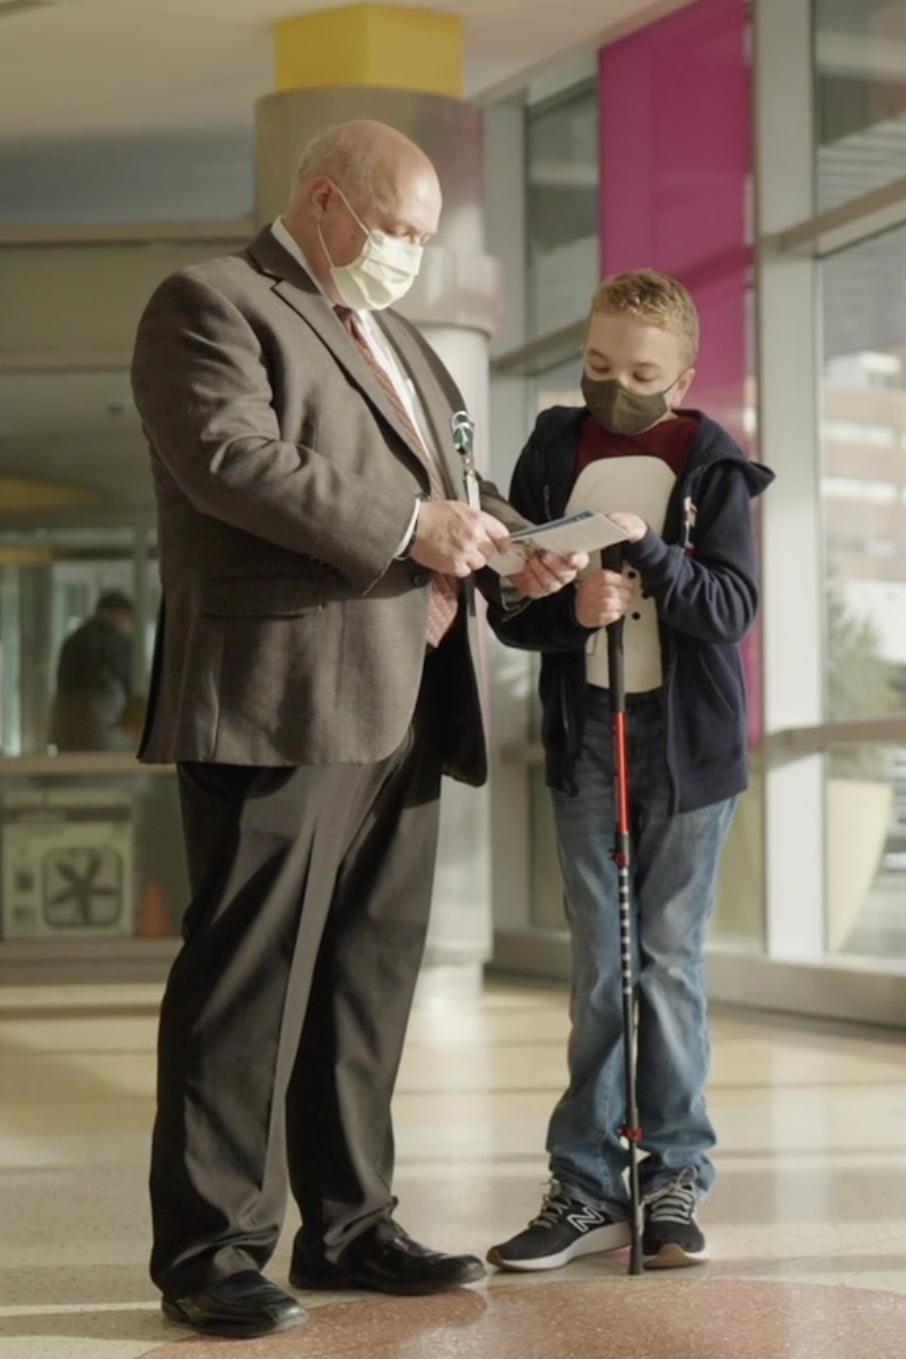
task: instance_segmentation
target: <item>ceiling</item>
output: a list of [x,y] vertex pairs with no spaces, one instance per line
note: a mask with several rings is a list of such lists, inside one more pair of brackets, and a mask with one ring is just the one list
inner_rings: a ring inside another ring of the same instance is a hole
[[[128,371],[121,370],[106,372],[0,374],[0,477],[17,477],[34,480],[38,468],[40,481],[82,488],[92,493],[100,507],[110,506],[125,512],[151,510],[152,486],[148,471],[148,456],[131,393]],[[8,517],[0,514],[0,523],[9,524]]]
[[[0,0],[0,147],[38,142],[247,126],[255,100],[274,89],[272,24],[278,19],[339,6],[329,0]],[[473,97],[582,44],[596,44],[606,31],[639,16],[650,17],[674,7],[679,0],[572,0],[560,5],[541,0],[404,0],[405,7],[459,13],[464,21],[466,95]]]

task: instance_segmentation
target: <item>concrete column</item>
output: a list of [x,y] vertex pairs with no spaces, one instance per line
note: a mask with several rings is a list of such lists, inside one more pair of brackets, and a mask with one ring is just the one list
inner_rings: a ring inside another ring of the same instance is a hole
[[[475,423],[478,463],[488,465],[489,340],[496,323],[499,293],[497,263],[484,253],[482,111],[456,97],[461,87],[460,19],[450,15],[383,5],[356,5],[284,21],[276,29],[278,91],[261,99],[256,106],[256,215],[261,224],[272,220],[285,208],[299,155],[311,136],[326,126],[355,118],[377,119],[398,128],[423,148],[437,167],[445,199],[439,235],[426,251],[421,275],[400,308],[435,347],[462,389]],[[444,791],[437,885],[427,957],[428,963],[456,965],[461,980],[475,983],[491,950],[490,800],[487,790],[475,791],[448,782]]]

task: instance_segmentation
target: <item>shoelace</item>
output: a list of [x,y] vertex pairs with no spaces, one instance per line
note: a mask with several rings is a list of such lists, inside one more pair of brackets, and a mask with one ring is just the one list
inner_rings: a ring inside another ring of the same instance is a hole
[[694,1216],[696,1205],[696,1195],[691,1187],[683,1185],[671,1185],[649,1198],[647,1205],[649,1212],[649,1219],[654,1222],[670,1222],[684,1224],[691,1222]]
[[561,1220],[570,1208],[570,1203],[562,1196],[557,1188],[553,1188],[546,1193],[538,1216],[530,1222],[529,1227],[542,1227],[550,1229],[558,1225]]

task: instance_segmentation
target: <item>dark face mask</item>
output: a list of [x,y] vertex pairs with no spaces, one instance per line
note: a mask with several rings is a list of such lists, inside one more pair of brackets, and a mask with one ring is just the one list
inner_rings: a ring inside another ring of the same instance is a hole
[[600,380],[591,378],[586,372],[582,375],[582,394],[594,418],[611,433],[630,436],[639,434],[651,428],[669,411],[670,407],[666,397],[679,380],[678,378],[661,392],[649,394],[638,394],[614,379]]

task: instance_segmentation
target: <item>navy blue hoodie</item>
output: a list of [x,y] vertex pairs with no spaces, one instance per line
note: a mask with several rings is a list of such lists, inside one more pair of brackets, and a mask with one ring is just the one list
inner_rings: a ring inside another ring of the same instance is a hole
[[[657,604],[665,679],[661,692],[672,812],[693,810],[735,795],[747,786],[745,693],[739,645],[757,612],[757,569],[750,501],[768,487],[774,476],[765,466],[750,462],[727,433],[710,418],[701,415],[699,429],[669,501],[662,536],[650,529],[642,541],[624,547],[625,560],[639,572],[643,589]],[[576,589],[572,586],[512,613],[495,604],[488,612],[492,628],[505,645],[542,653],[540,686],[547,779],[549,786],[575,794],[574,766],[582,744],[586,707],[585,647],[593,631],[578,623],[574,609]],[[541,414],[514,471],[509,500],[515,509],[534,523],[563,516],[575,481],[582,427],[589,414],[587,408],[555,407]]]

